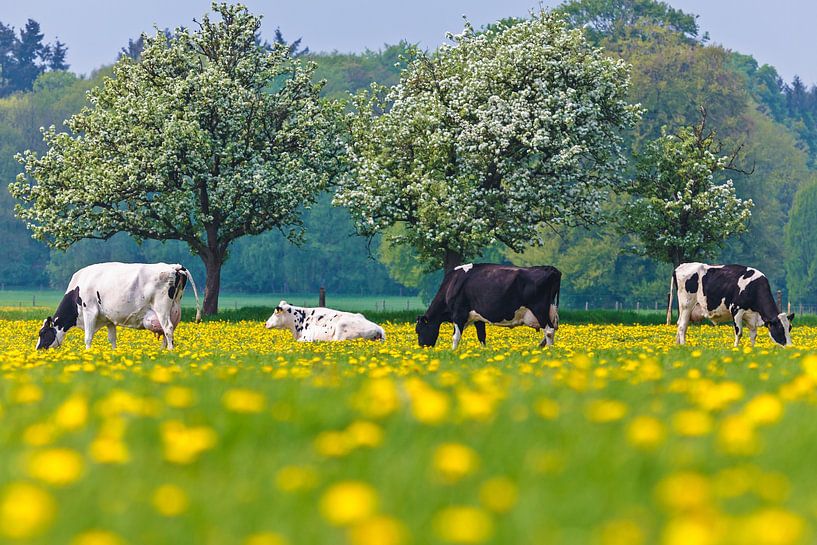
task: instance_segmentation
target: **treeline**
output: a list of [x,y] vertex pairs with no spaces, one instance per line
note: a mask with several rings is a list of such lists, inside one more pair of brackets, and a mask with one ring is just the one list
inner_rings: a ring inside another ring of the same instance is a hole
[[[707,35],[701,35],[695,17],[654,0],[621,0],[610,2],[572,0],[561,8],[573,25],[584,28],[593,41],[608,53],[632,64],[631,100],[646,108],[640,124],[626,137],[634,159],[666,127],[670,130],[697,122],[702,105],[727,148],[740,150],[737,158],[743,172],[728,172],[741,198],[752,198],[754,205],[748,231],[729,242],[724,251],[712,260],[752,264],[767,272],[774,286],[791,289],[793,298],[817,299],[817,287],[810,281],[815,257],[802,249],[810,234],[815,188],[811,169],[817,160],[817,90],[797,79],[785,84],[772,66],[760,65],[751,57],[709,44]],[[306,241],[301,247],[293,246],[282,233],[271,232],[237,241],[222,274],[222,289],[233,291],[315,291],[320,284],[337,293],[397,293],[405,289],[432,290],[437,277],[427,275],[406,248],[379,246],[379,241],[357,238],[346,210],[330,206],[328,193],[305,213]],[[607,221],[591,228],[542,228],[540,245],[515,254],[502,246],[488,249],[482,259],[505,260],[521,264],[554,263],[564,271],[563,291],[594,305],[609,304],[622,297],[656,301],[666,292],[670,267],[640,255],[638,241],[620,229],[617,218],[629,196],[621,192],[605,205]],[[6,250],[6,259],[0,262],[0,284],[7,286],[62,286],[76,268],[95,261],[181,261],[201,275],[198,261],[180,244],[148,242],[139,245],[123,234],[106,241],[83,241],[65,252],[53,251],[32,240],[24,225],[14,217],[12,198],[0,191],[0,242]],[[39,126],[58,125],[85,104],[85,92],[100,82],[105,69],[85,79],[64,71],[64,45],[42,46],[34,62],[40,72],[27,90],[25,86],[0,101],[0,177],[11,182],[20,169],[13,154],[25,149],[42,150]],[[396,83],[410,44],[402,43],[359,54],[311,53],[304,55],[317,63],[316,77],[326,80],[325,95],[340,98],[375,81],[386,85]],[[138,56],[138,40],[131,40],[124,53]],[[55,51],[62,51],[62,65],[53,64]]]

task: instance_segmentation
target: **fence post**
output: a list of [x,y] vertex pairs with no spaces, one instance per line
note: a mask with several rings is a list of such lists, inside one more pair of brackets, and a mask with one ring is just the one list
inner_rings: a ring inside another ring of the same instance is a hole
[[782,312],[782,290],[778,289],[777,292],[777,304],[778,312]]
[[589,303],[587,300],[585,303],[585,311],[588,311],[589,309]]
[[319,290],[319,301],[318,306],[321,307],[325,307],[326,305],[325,295],[326,295],[324,287],[320,287]]
[[33,295],[32,298],[32,307],[36,307],[36,295]]
[[637,302],[636,306],[636,310],[639,311],[640,311],[640,302]]

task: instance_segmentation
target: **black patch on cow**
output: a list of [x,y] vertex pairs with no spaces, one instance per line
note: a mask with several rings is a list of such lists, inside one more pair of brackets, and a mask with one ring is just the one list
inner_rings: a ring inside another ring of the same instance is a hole
[[37,344],[37,349],[46,349],[50,347],[55,342],[56,338],[56,330],[54,327],[46,325],[41,328],[39,332],[39,340]]
[[79,287],[76,287],[75,289],[65,294],[62,300],[58,306],[53,318],[54,327],[67,331],[72,327],[76,326],[79,313],[78,305],[81,301],[79,294]]
[[685,284],[685,288],[688,293],[697,293],[699,280],[698,273],[695,273],[686,280]]
[[174,280],[168,290],[168,294],[169,298],[173,300],[180,291],[184,289],[187,277],[182,271],[185,269],[181,268],[175,272]]
[[318,315],[317,319],[316,317],[316,322],[317,322],[321,321],[324,317],[324,315]]
[[98,302],[101,306],[101,300],[100,293],[97,291],[96,293],[98,301]]
[[438,339],[441,322],[452,322],[462,331],[468,323],[470,311],[476,312],[489,322],[496,323],[512,319],[517,310],[524,306],[533,313],[540,325],[554,327],[550,317],[550,306],[556,304],[560,288],[561,272],[553,266],[530,267],[526,268],[492,264],[476,264],[467,272],[456,269],[447,273],[427,312],[418,318],[415,329],[420,346],[433,346]]

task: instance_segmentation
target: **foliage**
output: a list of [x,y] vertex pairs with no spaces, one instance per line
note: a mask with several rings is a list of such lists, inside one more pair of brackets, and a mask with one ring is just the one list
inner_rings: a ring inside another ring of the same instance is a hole
[[377,51],[367,50],[359,54],[347,53],[310,53],[309,58],[316,63],[315,77],[326,81],[326,85],[322,91],[325,96],[337,98],[346,98],[350,92],[354,93],[375,83],[386,86],[391,86],[398,82],[401,70],[405,67],[407,59],[411,56],[412,46],[404,41],[395,44],[387,45],[382,49]]
[[718,185],[714,176],[722,171],[733,168],[735,156],[720,156],[721,146],[713,130],[708,132],[705,125],[706,113],[695,127],[683,127],[675,134],[663,133],[661,137],[649,145],[639,162],[637,176],[629,189],[634,198],[625,207],[621,225],[626,232],[636,234],[640,239],[641,251],[658,260],[672,263],[676,266],[683,262],[710,256],[720,249],[728,238],[745,230],[751,214],[752,201],[739,199],[736,195],[732,179]]
[[9,190],[26,205],[17,206],[17,214],[28,222],[35,237],[61,249],[85,238],[107,239],[119,232],[128,232],[138,239],[181,240],[200,256],[208,272],[204,313],[216,313],[221,269],[232,241],[245,235],[256,235],[273,228],[289,228],[292,239],[299,239],[300,212],[329,181],[341,153],[333,122],[335,106],[318,100],[320,85],[311,81],[314,66],[289,57],[287,47],[279,44],[270,50],[257,45],[255,38],[261,21],[240,5],[212,4],[222,21],[212,22],[206,14],[196,31],[178,28],[170,40],[162,32],[148,40],[139,62],[123,56],[114,67],[113,76],[89,94],[90,105],[67,122],[70,133],[58,133],[53,126],[43,132],[49,150],[43,157],[30,150],[19,158],[26,168]]
[[809,182],[802,185],[796,194],[785,231],[786,243],[788,250],[785,261],[787,280],[790,295],[789,299],[793,301],[804,300],[811,302],[817,300],[817,239],[814,235],[815,226],[817,226],[817,179],[812,178]]
[[564,14],[571,25],[576,28],[585,28],[589,30],[592,37],[598,39],[601,35],[614,36],[623,34],[643,23],[660,26],[680,35],[692,42],[699,37],[699,28],[696,15],[688,14],[679,9],[672,8],[667,2],[652,0],[568,0],[557,8],[559,12]]
[[54,71],[62,71],[67,70],[69,66],[65,61],[67,49],[66,45],[58,40],[53,44],[47,44],[43,43],[44,36],[41,31],[39,23],[29,18],[24,27],[16,34],[13,27],[0,23],[0,97],[4,97],[16,92],[31,90],[36,79],[47,70]]
[[557,16],[543,12],[522,23],[478,33],[469,25],[431,57],[418,51],[398,83],[388,91],[378,86],[355,96],[356,112],[350,116],[352,173],[338,192],[336,202],[349,208],[360,233],[369,237],[401,222],[405,230],[391,241],[414,246],[420,259],[432,269],[442,266],[447,270],[498,242],[517,249],[535,238],[536,226],[544,222],[565,223],[593,221],[606,189],[615,185],[624,163],[620,147],[620,131],[636,122],[639,110],[626,102],[628,66],[605,57],[588,45],[580,31],[570,31]]

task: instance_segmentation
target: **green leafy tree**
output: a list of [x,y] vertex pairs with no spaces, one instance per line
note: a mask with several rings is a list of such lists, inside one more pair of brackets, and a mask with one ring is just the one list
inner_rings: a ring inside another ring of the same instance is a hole
[[113,67],[113,75],[89,94],[90,105],[67,121],[69,132],[58,133],[53,126],[43,132],[48,151],[42,156],[30,150],[18,157],[26,169],[10,187],[12,195],[23,202],[15,208],[19,217],[27,221],[35,237],[59,249],[83,239],[107,239],[121,231],[139,239],[180,240],[202,259],[206,272],[205,314],[217,313],[221,270],[233,240],[279,227],[297,241],[301,233],[299,213],[329,181],[342,155],[342,145],[333,126],[337,107],[319,99],[320,85],[311,81],[314,66],[289,57],[287,47],[279,44],[268,50],[255,42],[261,20],[241,5],[212,4],[220,19],[217,23],[205,15],[194,32],[180,27],[169,40],[162,32],[147,40],[139,62],[124,56]]
[[817,239],[814,235],[814,228],[817,223],[817,179],[812,179],[807,183],[803,184],[796,194],[785,231],[786,243],[788,250],[785,262],[790,299],[795,299],[813,301],[817,298]]
[[696,16],[671,7],[668,3],[654,0],[569,0],[558,8],[559,12],[565,14],[571,25],[577,28],[585,27],[594,38],[600,35],[619,35],[626,32],[642,22],[659,25],[684,36],[691,40],[697,39],[700,34]]
[[401,230],[386,233],[390,243],[409,244],[430,268],[442,268],[447,271],[498,242],[516,250],[537,237],[537,226],[543,223],[593,222],[606,190],[617,183],[625,162],[620,149],[621,130],[632,126],[638,118],[638,108],[627,103],[628,64],[608,58],[589,45],[580,30],[571,30],[554,14],[542,12],[523,22],[477,32],[469,25],[432,56],[417,51],[398,84],[387,91],[379,86],[355,96],[356,111],[350,116],[352,173],[337,193],[336,202],[349,208],[359,233],[370,237],[400,223]]
[[689,260],[709,256],[720,250],[727,239],[746,230],[753,202],[736,197],[732,179],[717,184],[715,176],[728,169],[733,169],[737,153],[730,156],[721,156],[722,147],[714,132],[706,129],[706,115],[704,110],[700,123],[692,127],[681,127],[676,134],[664,134],[649,145],[639,161],[637,175],[630,188],[633,200],[626,205],[622,217],[623,231],[639,236],[640,251],[658,260],[678,265]]

